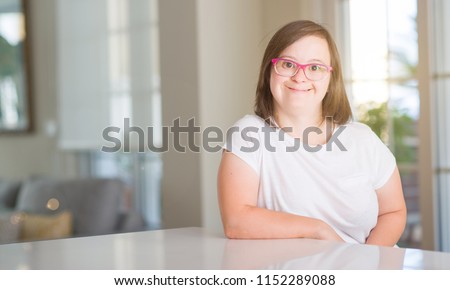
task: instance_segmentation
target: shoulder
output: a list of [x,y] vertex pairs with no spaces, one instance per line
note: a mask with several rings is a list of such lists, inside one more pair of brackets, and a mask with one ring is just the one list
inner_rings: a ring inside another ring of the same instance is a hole
[[227,138],[232,135],[233,140],[240,139],[244,139],[244,141],[248,141],[248,137],[249,138],[263,139],[264,138],[262,133],[265,126],[268,126],[266,122],[261,118],[255,115],[246,115],[240,119],[236,122],[235,122],[233,126],[228,129],[227,134]]
[[264,126],[266,124],[264,120],[258,116],[254,115],[245,115],[245,116],[238,120],[238,121],[234,123],[233,127],[237,127],[242,129],[248,127],[253,127],[260,128]]
[[354,121],[352,121],[342,126],[346,126],[349,130],[351,130],[356,133],[358,133],[367,134],[372,132],[371,128],[367,125],[366,124]]
[[356,122],[351,122],[345,125],[347,130],[344,130],[343,135],[345,135],[344,140],[347,140],[347,142],[354,144],[362,151],[368,152],[368,154],[376,154],[373,152],[389,151],[388,147],[372,129],[367,125],[362,123]]
[[358,122],[352,121],[344,125],[341,126],[345,128],[344,132],[346,132],[344,134],[354,137],[367,138],[372,138],[376,135],[368,125]]
[[351,121],[351,122],[344,124],[337,128],[335,132],[339,133],[339,137],[344,144],[348,145],[352,144],[360,148],[366,148],[363,150],[369,150],[374,146],[378,146],[383,143],[373,130],[367,125],[362,123],[358,122]]
[[261,148],[259,139],[261,138],[261,129],[264,125],[264,120],[255,115],[246,115],[240,119],[231,126],[226,133],[226,139],[223,148],[237,156],[249,165],[259,174],[259,171],[261,159]]

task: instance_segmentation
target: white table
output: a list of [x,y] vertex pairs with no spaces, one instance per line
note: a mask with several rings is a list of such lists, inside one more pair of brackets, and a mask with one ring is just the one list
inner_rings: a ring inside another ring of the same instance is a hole
[[269,240],[229,240],[220,235],[212,234],[200,228],[181,228],[176,229],[65,239],[0,245],[0,269],[67,269],[71,270],[84,269],[103,269],[107,270],[120,269],[140,270],[153,269],[207,269],[211,270],[222,269],[382,269],[450,269],[450,254],[446,253],[408,249],[360,245],[305,239]]

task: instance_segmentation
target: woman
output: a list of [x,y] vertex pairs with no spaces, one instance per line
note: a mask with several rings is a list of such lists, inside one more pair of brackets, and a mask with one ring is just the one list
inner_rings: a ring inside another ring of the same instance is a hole
[[255,115],[249,115],[239,120],[229,132],[218,175],[218,186],[219,200],[224,230],[227,237],[241,239],[288,238],[308,238],[392,246],[398,242],[406,223],[406,209],[399,174],[393,154],[366,125],[351,121],[351,111],[345,91],[337,48],[328,31],[312,21],[296,21],[283,26],[272,38],[267,47],[263,58],[256,92]]

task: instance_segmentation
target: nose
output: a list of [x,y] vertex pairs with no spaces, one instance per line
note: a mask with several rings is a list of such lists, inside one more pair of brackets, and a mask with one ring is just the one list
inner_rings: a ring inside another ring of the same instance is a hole
[[291,77],[291,79],[297,82],[304,82],[309,80],[306,77],[306,76],[305,72],[303,68],[299,68],[297,72],[294,76]]

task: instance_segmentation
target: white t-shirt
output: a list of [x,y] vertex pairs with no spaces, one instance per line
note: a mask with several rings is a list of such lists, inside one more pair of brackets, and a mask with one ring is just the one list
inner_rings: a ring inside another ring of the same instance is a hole
[[247,115],[238,121],[227,133],[225,148],[239,157],[255,170],[259,178],[258,207],[321,219],[332,227],[346,242],[357,243],[364,243],[370,232],[377,223],[378,203],[375,190],[381,188],[393,173],[396,163],[394,156],[369,127],[356,121],[335,128],[333,136],[325,146],[313,148],[292,137],[279,128],[271,127],[262,119],[254,115]]

